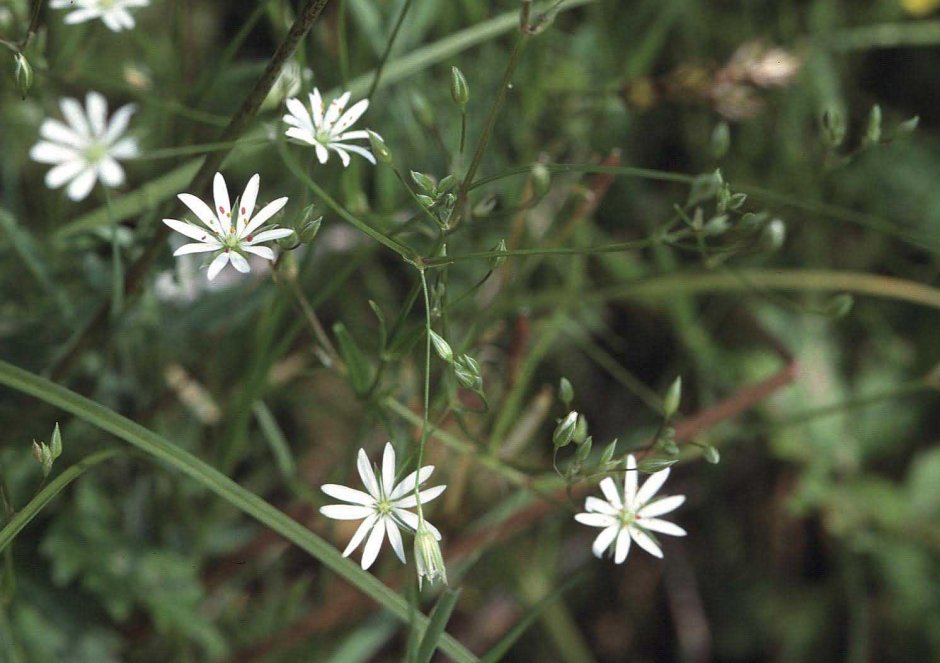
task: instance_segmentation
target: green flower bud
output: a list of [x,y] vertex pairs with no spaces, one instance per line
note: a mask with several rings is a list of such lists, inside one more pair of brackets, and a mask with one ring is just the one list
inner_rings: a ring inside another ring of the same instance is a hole
[[579,415],[577,421],[574,432],[573,439],[578,444],[582,444],[588,436],[588,425],[584,415]]
[[880,141],[882,134],[882,113],[879,105],[876,104],[872,106],[869,116],[864,141],[866,145],[876,144]]
[[449,363],[453,363],[454,360],[453,351],[448,342],[442,337],[432,330],[429,330],[431,342],[440,358]]
[[51,441],[51,454],[53,460],[58,458],[62,452],[62,440],[59,426],[56,422]]
[[574,392],[572,384],[566,377],[561,377],[559,384],[559,397],[566,406],[569,406],[574,397]]
[[437,189],[437,184],[433,177],[416,171],[410,171],[411,177],[416,184],[424,193],[433,195]]
[[428,527],[423,519],[419,515],[419,521],[414,540],[414,552],[418,577],[419,592],[424,578],[433,583],[439,579],[443,584],[447,585],[446,569],[438,541]]
[[838,111],[833,109],[829,109],[823,112],[821,121],[822,127],[823,139],[827,146],[832,149],[839,147],[844,140],[846,132],[846,128],[842,114]]
[[707,445],[704,450],[704,457],[707,462],[711,464],[718,464],[720,461],[720,455],[718,451],[715,447],[711,445]]
[[717,160],[725,156],[730,146],[730,129],[727,122],[722,121],[714,127],[710,140],[710,151],[713,158]]
[[553,444],[555,448],[561,448],[569,444],[573,439],[579,417],[577,411],[571,411],[567,416],[558,423],[553,434]]
[[670,467],[676,463],[677,459],[648,458],[639,462],[637,469],[641,472],[651,474],[661,471]]
[[32,68],[28,61],[22,53],[16,53],[14,56],[14,76],[17,87],[21,94],[24,100],[33,83],[34,78]]
[[779,219],[772,219],[764,228],[761,234],[761,243],[765,249],[771,252],[778,250],[783,246],[786,236],[786,227],[783,221]]
[[532,167],[531,174],[531,179],[534,193],[536,197],[542,197],[549,191],[551,184],[551,174],[545,165],[541,163],[537,163]]
[[600,460],[600,466],[604,467],[611,462],[616,451],[617,439],[614,439],[605,449],[602,454]]
[[663,413],[666,418],[670,418],[674,416],[678,410],[681,400],[682,385],[681,376],[678,376],[669,387],[663,401]]
[[575,457],[575,461],[580,464],[584,462],[590,454],[592,447],[592,439],[589,435],[578,447]]
[[463,73],[456,66],[452,66],[451,73],[450,90],[452,98],[461,108],[465,107],[469,100],[470,96],[469,87],[466,79]]
[[392,153],[380,135],[374,131],[366,129],[367,131],[373,153],[379,161],[387,164],[391,164],[393,160]]
[[453,364],[456,378],[462,386],[477,392],[481,392],[483,386],[479,363],[469,355],[465,354],[459,356]]
[[317,235],[321,226],[323,217],[316,214],[317,210],[316,205],[312,204],[305,208],[302,214],[300,222],[295,232],[298,241],[302,243],[312,243]]
[[41,463],[43,462],[42,449],[42,444],[35,441],[32,442],[32,455],[36,462]]

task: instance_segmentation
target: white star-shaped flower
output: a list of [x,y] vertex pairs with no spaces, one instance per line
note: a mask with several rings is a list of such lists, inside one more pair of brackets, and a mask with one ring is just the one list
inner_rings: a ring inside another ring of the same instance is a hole
[[286,136],[315,147],[318,160],[323,164],[327,162],[330,149],[338,154],[345,168],[350,162],[349,152],[359,154],[375,165],[376,160],[370,151],[361,146],[347,143],[347,141],[359,139],[369,139],[368,132],[364,130],[347,131],[363,114],[369,106],[369,100],[363,99],[352,105],[348,110],[344,110],[351,96],[351,92],[346,92],[331,102],[327,108],[322,99],[318,89],[314,88],[309,95],[310,107],[309,111],[298,98],[290,98],[286,102],[289,113],[283,116],[284,122],[291,126],[286,132]]
[[[417,514],[407,509],[417,506],[415,489],[426,481],[434,471],[434,466],[422,466],[419,472],[412,472],[395,485],[396,455],[391,443],[387,443],[384,450],[381,472],[381,482],[377,479],[364,450],[360,449],[357,460],[357,468],[366,492],[335,484],[325,484],[321,488],[327,495],[348,503],[323,506],[319,511],[326,517],[341,520],[363,520],[342,554],[348,557],[362,542],[368,533],[361,561],[361,566],[364,570],[373,565],[386,534],[394,551],[403,564],[406,560],[399,527],[412,531],[417,531],[419,519]],[[444,491],[446,486],[442,485],[422,490],[419,495],[422,505],[434,499]],[[424,524],[436,540],[441,540],[441,533],[425,519]]]
[[214,180],[215,211],[194,195],[184,193],[177,196],[206,227],[174,219],[163,219],[164,224],[197,242],[182,245],[174,252],[174,256],[218,251],[218,255],[209,264],[207,275],[210,282],[230,262],[237,271],[244,273],[250,272],[250,264],[242,253],[250,253],[272,261],[275,257],[273,249],[259,244],[291,236],[294,230],[272,226],[257,233],[261,226],[284,207],[289,198],[285,197],[274,200],[254,213],[261,178],[257,173],[250,178],[240,199],[236,200],[238,207],[234,215],[224,177],[216,172]]
[[50,7],[56,9],[72,9],[64,18],[65,24],[75,24],[91,20],[100,19],[111,30],[117,32],[135,27],[135,21],[128,9],[131,8],[148,6],[150,0],[51,0]]
[[139,154],[136,139],[122,137],[136,108],[133,104],[122,106],[108,120],[106,99],[98,92],[88,92],[84,108],[77,99],[67,98],[60,100],[60,107],[67,124],[54,119],[45,119],[38,130],[42,140],[31,148],[30,157],[37,162],[56,165],[45,175],[45,183],[50,188],[57,189],[68,183],[67,194],[71,200],[80,201],[86,197],[99,179],[106,187],[117,187],[125,182],[125,172],[117,160],[132,158]]
[[637,490],[638,474],[636,461],[632,454],[628,456],[622,494],[618,491],[615,481],[609,476],[599,483],[606,500],[587,496],[585,504],[586,512],[577,514],[574,519],[585,525],[603,528],[593,543],[592,550],[595,556],[599,558],[614,544],[615,548],[614,562],[620,564],[626,559],[631,545],[631,539],[648,552],[658,558],[663,558],[662,550],[650,532],[656,532],[673,536],[686,536],[686,530],[672,523],[657,518],[678,508],[686,500],[685,496],[679,495],[652,500],[671,472],[668,468],[652,474],[641,487]]

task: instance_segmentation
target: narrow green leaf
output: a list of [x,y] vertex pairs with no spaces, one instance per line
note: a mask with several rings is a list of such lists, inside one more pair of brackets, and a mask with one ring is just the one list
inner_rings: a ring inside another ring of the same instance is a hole
[[372,374],[372,369],[367,359],[351,335],[340,321],[333,325],[333,330],[339,344],[339,350],[348,369],[348,374],[352,388],[357,395],[362,396],[366,394],[371,384]]
[[285,479],[290,480],[295,476],[296,464],[288,442],[275,418],[265,403],[259,400],[254,403],[253,410],[259,426],[263,435],[271,450],[280,473]]
[[515,626],[492,648],[480,659],[480,663],[496,663],[502,660],[509,650],[539,616],[543,610],[582,579],[583,573],[572,577],[554,591],[535,603]]
[[416,658],[417,663],[429,663],[443,636],[446,625],[455,606],[461,590],[446,589],[441,595],[431,613],[427,627],[417,651]]

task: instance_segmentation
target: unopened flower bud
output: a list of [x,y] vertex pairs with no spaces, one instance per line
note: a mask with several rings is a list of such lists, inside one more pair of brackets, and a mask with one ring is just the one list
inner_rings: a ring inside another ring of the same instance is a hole
[[588,425],[584,415],[579,415],[576,424],[573,437],[575,443],[582,444],[588,436]]
[[707,462],[711,464],[718,464],[720,461],[720,455],[718,451],[715,447],[711,445],[707,445],[704,450],[704,457]]
[[575,461],[578,463],[583,463],[587,458],[589,456],[592,449],[592,437],[588,436],[578,447],[575,456]]
[[376,132],[367,129],[367,131],[373,153],[379,161],[388,164],[392,163],[393,159],[392,154],[381,136]]
[[551,175],[547,167],[541,163],[537,163],[532,167],[531,174],[531,178],[534,195],[539,198],[543,196],[549,191],[551,184]]
[[418,576],[419,592],[425,577],[430,583],[435,583],[438,579],[447,585],[446,569],[438,541],[423,519],[419,517],[419,521],[414,540],[414,552]]
[[448,342],[442,337],[432,330],[429,330],[431,341],[438,355],[445,361],[452,364],[454,360],[453,351]]
[[574,392],[572,384],[566,377],[561,377],[559,384],[559,397],[566,406],[569,406],[574,397]]
[[16,53],[14,56],[14,76],[17,87],[21,94],[24,100],[33,83],[33,71],[31,66],[28,61],[22,53]]
[[464,387],[472,390],[478,392],[482,391],[483,386],[479,363],[469,355],[465,354],[459,356],[454,363],[454,367],[455,375],[459,383]]
[[553,445],[557,448],[561,448],[569,444],[573,439],[579,416],[576,411],[571,411],[566,417],[559,422],[553,434]]
[[302,214],[300,222],[295,232],[298,241],[302,243],[309,243],[313,242],[318,233],[321,226],[323,217],[316,214],[317,210],[316,205],[311,204],[305,208]]
[[786,236],[786,227],[783,221],[779,219],[772,219],[764,228],[761,234],[761,242],[765,249],[772,252],[778,250],[783,246]]
[[62,452],[62,440],[59,426],[56,422],[52,436],[50,446],[51,455],[53,460],[58,458]]
[[465,107],[469,100],[470,96],[469,87],[466,78],[459,68],[453,66],[451,70],[451,75],[450,90],[452,98],[461,108]]
[[670,418],[675,415],[680,404],[681,398],[682,385],[681,376],[678,376],[673,382],[668,389],[663,402],[663,413],[666,418]]

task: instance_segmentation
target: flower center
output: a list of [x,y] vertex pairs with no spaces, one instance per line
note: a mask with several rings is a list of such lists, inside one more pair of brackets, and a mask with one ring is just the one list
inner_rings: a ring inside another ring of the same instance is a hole
[[632,511],[625,509],[621,511],[619,518],[622,527],[627,527],[633,524],[637,519],[636,514]]
[[223,246],[230,249],[238,249],[240,246],[240,241],[238,237],[234,234],[230,234],[224,237]]
[[98,3],[100,9],[106,11],[112,9],[115,4],[116,0],[99,0]]
[[88,162],[92,164],[96,164],[102,160],[103,158],[107,156],[107,145],[100,142],[93,142],[84,149],[84,154]]
[[316,141],[324,145],[329,144],[332,140],[332,136],[330,132],[323,129],[321,129],[316,132],[315,137]]
[[377,512],[381,515],[390,515],[392,512],[392,507],[391,503],[387,500],[382,500],[377,502],[375,506]]

